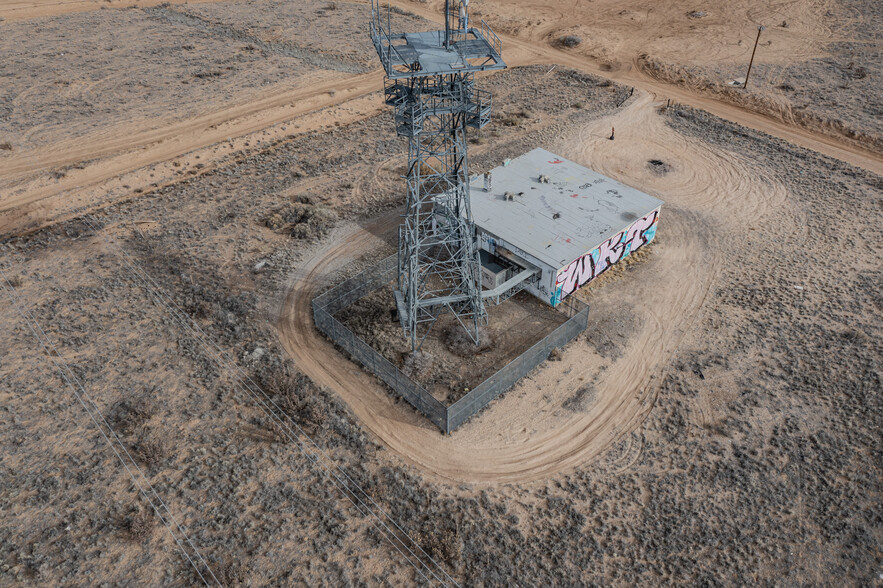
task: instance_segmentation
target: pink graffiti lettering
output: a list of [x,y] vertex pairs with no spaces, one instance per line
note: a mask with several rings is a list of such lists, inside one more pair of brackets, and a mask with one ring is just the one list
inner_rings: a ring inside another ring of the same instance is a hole
[[566,268],[557,274],[556,289],[560,291],[560,299],[570,294],[601,274],[627,254],[627,250],[629,254],[651,241],[655,231],[648,236],[647,232],[658,222],[658,210],[636,221],[624,231],[602,243],[598,248],[574,261]]
[[580,285],[591,279],[595,272],[594,260],[591,255],[586,255],[572,262],[565,271],[558,274],[557,285],[563,288],[563,296],[571,293],[580,287]]
[[606,270],[613,264],[620,260],[625,250],[625,243],[622,242],[624,231],[606,241],[598,248],[599,254],[594,277]]
[[657,220],[657,211],[638,220],[629,227],[626,232],[626,238],[625,242],[632,244],[631,249],[632,251],[642,246],[648,242],[643,233],[652,226]]

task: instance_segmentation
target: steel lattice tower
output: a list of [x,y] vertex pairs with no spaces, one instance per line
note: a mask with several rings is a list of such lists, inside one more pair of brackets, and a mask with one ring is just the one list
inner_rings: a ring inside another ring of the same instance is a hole
[[404,34],[391,32],[391,12],[381,13],[379,0],[372,0],[371,37],[386,73],[385,101],[394,107],[397,134],[408,138],[407,207],[403,225],[399,228],[397,310],[404,330],[410,337],[413,351],[419,347],[432,325],[442,313],[451,311],[475,342],[479,343],[479,326],[486,316],[481,294],[478,254],[470,205],[466,127],[479,129],[490,123],[491,95],[475,87],[474,76],[476,71],[497,70],[506,68],[501,56],[501,42],[483,20],[478,28],[470,27],[467,10],[468,0],[457,2],[445,1],[445,30]]

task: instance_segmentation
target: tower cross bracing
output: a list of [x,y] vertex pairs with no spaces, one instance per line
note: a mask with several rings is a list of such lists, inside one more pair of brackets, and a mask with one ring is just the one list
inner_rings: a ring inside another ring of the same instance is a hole
[[386,74],[384,93],[386,103],[394,107],[396,133],[408,138],[407,203],[404,221],[399,230],[397,287],[395,299],[400,321],[415,350],[420,346],[434,323],[444,313],[452,313],[475,342],[479,342],[479,328],[487,315],[482,301],[478,253],[469,198],[469,179],[466,128],[480,129],[490,122],[491,94],[475,87],[475,72],[504,69],[500,40],[483,20],[478,27],[469,26],[468,0],[445,3],[445,30],[413,33],[393,33],[389,8],[383,14],[378,1],[372,0],[371,37]]

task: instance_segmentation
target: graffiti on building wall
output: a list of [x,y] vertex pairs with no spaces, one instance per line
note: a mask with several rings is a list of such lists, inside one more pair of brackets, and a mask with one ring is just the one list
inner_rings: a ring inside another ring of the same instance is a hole
[[558,304],[561,300],[603,273],[615,263],[626,257],[631,253],[651,241],[655,237],[659,211],[657,210],[637,220],[625,230],[604,242],[597,248],[574,261],[564,269],[557,274],[555,289],[550,300],[553,306]]

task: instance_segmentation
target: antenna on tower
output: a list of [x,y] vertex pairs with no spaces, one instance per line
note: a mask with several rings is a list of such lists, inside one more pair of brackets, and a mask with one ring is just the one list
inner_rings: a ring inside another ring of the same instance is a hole
[[450,40],[451,36],[450,19],[450,0],[445,0],[445,49],[450,51]]

